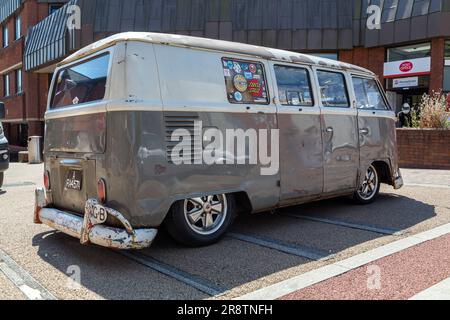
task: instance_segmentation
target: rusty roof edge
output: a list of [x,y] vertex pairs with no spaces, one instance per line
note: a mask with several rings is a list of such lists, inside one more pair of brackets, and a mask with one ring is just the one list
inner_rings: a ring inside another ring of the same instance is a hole
[[264,59],[284,62],[305,64],[338,69],[341,70],[349,70],[376,76],[373,72],[367,69],[347,63],[289,51],[264,47],[241,43],[212,39],[205,38],[171,34],[142,32],[127,32],[116,34],[91,44],[79,50],[68,57],[57,65],[60,66],[67,64],[110,47],[119,42],[130,41],[137,41],[150,43],[192,48],[215,51],[226,52],[250,56],[257,56]]

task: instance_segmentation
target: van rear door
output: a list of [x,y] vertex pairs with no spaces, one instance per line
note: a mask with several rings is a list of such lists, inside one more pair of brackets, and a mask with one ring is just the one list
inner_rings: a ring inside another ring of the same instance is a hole
[[59,208],[76,212],[83,212],[85,203],[88,198],[96,196],[96,159],[106,152],[106,113],[108,101],[107,83],[110,66],[110,52],[105,52],[59,69],[55,74],[52,93],[49,99],[49,107],[45,117],[46,123],[45,145],[46,169],[49,172],[54,205]]

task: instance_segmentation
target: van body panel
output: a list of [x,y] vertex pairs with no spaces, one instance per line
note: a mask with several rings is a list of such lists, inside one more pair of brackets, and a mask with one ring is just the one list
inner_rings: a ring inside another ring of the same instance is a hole
[[337,109],[322,108],[322,133],[324,164],[324,193],[332,193],[341,190],[351,190],[356,188],[357,178],[359,167],[359,138],[357,116],[357,111],[353,109]]

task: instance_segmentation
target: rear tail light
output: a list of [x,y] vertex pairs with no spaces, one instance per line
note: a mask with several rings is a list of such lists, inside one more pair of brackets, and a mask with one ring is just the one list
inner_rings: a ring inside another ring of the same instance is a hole
[[50,175],[48,171],[45,171],[44,174],[44,178],[43,176],[44,182],[44,186],[46,190],[50,190]]
[[98,199],[100,202],[101,203],[105,203],[106,201],[106,184],[104,179],[100,178],[97,183],[97,191]]

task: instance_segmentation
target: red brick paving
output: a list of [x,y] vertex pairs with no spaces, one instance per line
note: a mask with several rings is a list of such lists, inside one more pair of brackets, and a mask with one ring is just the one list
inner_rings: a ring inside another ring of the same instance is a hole
[[[282,298],[284,300],[402,300],[408,299],[442,281],[450,277],[450,235],[448,235],[416,246],[379,260],[336,277],[291,294]],[[367,274],[369,266],[379,266],[381,273],[381,288],[370,290],[367,285],[370,274]]]

